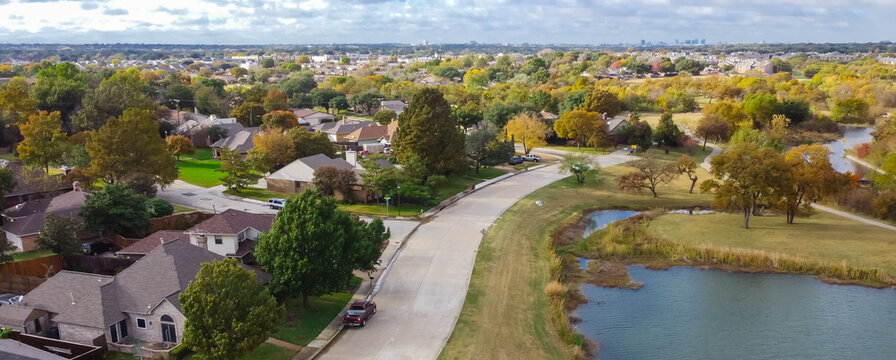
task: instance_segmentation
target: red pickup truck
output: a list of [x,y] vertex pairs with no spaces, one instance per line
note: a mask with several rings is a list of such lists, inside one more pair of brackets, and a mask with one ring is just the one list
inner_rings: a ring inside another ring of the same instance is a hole
[[350,305],[349,309],[343,317],[342,319],[342,323],[347,326],[366,326],[366,320],[377,312],[376,305],[373,301],[356,301]]

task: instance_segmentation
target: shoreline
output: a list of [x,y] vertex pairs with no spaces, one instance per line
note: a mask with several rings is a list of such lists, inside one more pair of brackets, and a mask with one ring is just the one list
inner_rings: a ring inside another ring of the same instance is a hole
[[[567,288],[566,300],[562,304],[566,328],[580,339],[581,348],[589,358],[596,358],[594,352],[599,346],[598,340],[585,337],[573,324],[580,320],[571,315],[578,307],[588,301],[580,291],[585,282],[594,286],[638,290],[644,285],[630,278],[627,267],[633,265],[641,265],[650,270],[666,270],[672,267],[689,267],[706,270],[721,270],[733,273],[810,275],[823,283],[833,285],[851,285],[882,289],[889,288],[896,291],[896,278],[877,269],[872,270],[847,267],[844,263],[839,266],[814,263],[783,254],[728,248],[697,247],[691,248],[664,240],[653,238],[644,245],[658,249],[667,250],[673,248],[684,253],[700,253],[712,260],[704,260],[700,257],[666,258],[656,254],[626,256],[612,255],[608,257],[590,256],[573,253],[582,250],[581,244],[588,238],[582,238],[586,221],[593,212],[604,210],[637,210],[623,207],[595,207],[573,214],[556,229],[551,236],[547,254],[560,262],[557,279]],[[643,210],[637,215],[609,223],[606,228],[594,232],[590,237],[604,233],[611,228],[627,237],[633,235],[624,231],[636,228],[630,225],[637,225],[663,214],[669,210],[664,209],[662,214],[657,214],[658,210]],[[750,261],[762,260],[754,266],[738,262],[738,257],[749,257]],[[780,267],[789,262],[798,265],[802,270],[787,269]],[[867,276],[874,276],[884,281],[870,280]],[[585,268],[581,266],[580,259],[585,261]],[[865,278],[850,278],[864,274]],[[833,276],[832,271],[842,276]],[[623,227],[621,233],[617,227]]]

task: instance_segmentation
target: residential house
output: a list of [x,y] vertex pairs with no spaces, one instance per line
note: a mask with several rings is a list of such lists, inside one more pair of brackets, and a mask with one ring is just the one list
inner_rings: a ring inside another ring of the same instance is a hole
[[335,122],[335,115],[316,111],[309,109],[291,109],[297,117],[299,121],[300,125],[316,126],[322,123],[331,122]]
[[390,110],[394,111],[399,116],[408,105],[406,102],[399,100],[383,100],[380,105],[381,109]]
[[610,118],[605,120],[607,124],[607,134],[613,135],[626,124],[627,124],[627,120],[624,118]]
[[544,111],[542,111],[541,110],[540,115],[543,119],[553,122],[555,121],[560,117],[552,113]]
[[218,255],[237,258],[241,262],[250,264],[254,261],[252,257],[257,237],[262,233],[269,231],[275,218],[274,214],[256,214],[233,209],[228,209],[188,229],[184,234],[188,237],[191,244],[208,250]]
[[345,141],[353,142],[357,143],[357,146],[362,148],[366,151],[376,153],[382,152],[385,145],[390,145],[397,129],[397,121],[394,121],[387,125],[377,125],[362,127],[345,136]]
[[[202,263],[223,260],[221,256],[182,240],[175,240],[160,245],[145,256],[117,275],[111,276],[65,271],[60,272],[24,296],[23,300],[17,304],[0,307],[0,326],[9,327],[31,334],[43,335],[49,332],[58,332],[59,339],[85,344],[106,344],[112,350],[134,352],[134,342],[140,342],[143,355],[162,355],[182,341],[185,318],[178,297],[195,278]],[[270,281],[270,275],[256,270],[256,278],[263,282]]]
[[64,175],[43,177],[43,169],[28,169],[18,162],[4,160],[0,158],[0,168],[7,168],[11,170],[16,186],[9,192],[4,195],[3,206],[4,209],[31,200],[50,197],[72,190],[71,183],[67,183],[64,179]]
[[36,199],[25,202],[8,209],[3,213],[4,221],[2,229],[7,239],[13,243],[19,252],[34,250],[37,235],[43,227],[46,214],[51,214],[76,218],[86,198],[84,193],[76,183],[73,190],[49,199]]
[[240,155],[246,155],[248,151],[254,147],[253,138],[254,135],[259,132],[259,127],[244,128],[238,124],[237,124],[228,128],[236,131],[228,130],[228,136],[217,141],[209,146],[213,151],[213,156],[216,158],[220,156],[220,148],[226,148],[237,151]]
[[[338,169],[355,171],[356,167],[349,162],[340,158],[332,159],[323,154],[319,154],[301,158],[296,160],[273,173],[266,178],[267,190],[293,194],[302,192],[307,189],[313,189],[315,186],[313,182],[315,171],[320,168],[329,166]],[[350,196],[357,199],[362,194],[355,194],[355,192],[363,193],[359,186],[352,194],[337,194],[337,198]],[[353,151],[346,151],[346,157],[350,159],[357,156],[357,153]]]
[[347,142],[346,138],[348,135],[361,128],[380,125],[374,121],[355,119],[343,119],[343,121],[330,123],[323,123],[314,128],[318,131],[326,134],[331,142]]
[[182,230],[160,230],[120,250],[116,253],[118,257],[120,257],[132,260],[136,260],[141,258],[162,244],[176,240],[188,240],[189,236]]

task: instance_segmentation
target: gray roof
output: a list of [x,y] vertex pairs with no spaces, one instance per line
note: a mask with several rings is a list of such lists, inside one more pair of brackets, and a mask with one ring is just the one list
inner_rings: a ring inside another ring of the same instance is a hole
[[274,214],[261,214],[246,212],[234,209],[229,209],[192,227],[186,232],[203,232],[213,234],[236,234],[250,227],[260,232],[266,232],[270,230],[275,218]]
[[254,145],[253,140],[253,135],[259,132],[259,127],[253,127],[251,128],[247,128],[234,132],[230,132],[228,129],[228,137],[220,139],[210,146],[212,148],[221,148],[225,147],[237,151],[241,154],[247,153],[249,149],[253,148]]
[[11,221],[6,221],[3,226],[3,230],[16,235],[21,236],[30,235],[39,233],[43,226],[45,215],[49,213],[61,216],[77,218],[80,210],[83,205],[86,198],[85,192],[81,191],[71,191],[49,199],[39,199],[26,202],[10,209],[5,212],[5,216],[11,219]]
[[400,115],[403,111],[408,105],[408,104],[403,101],[399,100],[382,100],[381,103],[381,107],[385,109],[391,110]]
[[608,133],[613,133],[618,130],[618,128],[627,122],[625,118],[612,118],[607,120],[607,125]]
[[333,159],[323,154],[317,154],[310,156],[306,157],[295,160],[305,164],[309,167],[315,170],[322,167],[329,166],[333,167],[337,169],[348,169],[350,170],[354,168],[353,166],[341,158]]
[[[20,304],[60,314],[52,319],[57,322],[74,324],[97,328],[103,328],[126,317],[125,313],[147,314],[166,299],[180,311],[182,306],[177,299],[177,295],[183,292],[199,271],[201,264],[225,258],[183,240],[174,240],[157,247],[132,265],[114,277],[64,271],[51,278],[27,295]],[[255,271],[257,279],[264,282],[270,280],[270,275],[260,271]],[[75,303],[71,304],[71,298],[75,298]]]
[[348,134],[353,132],[358,129],[369,126],[380,125],[374,121],[362,120],[348,120],[346,121],[333,122],[327,123],[323,123],[317,127],[318,131],[331,134]]
[[11,339],[0,339],[0,358],[7,360],[64,360],[67,358],[56,355]]

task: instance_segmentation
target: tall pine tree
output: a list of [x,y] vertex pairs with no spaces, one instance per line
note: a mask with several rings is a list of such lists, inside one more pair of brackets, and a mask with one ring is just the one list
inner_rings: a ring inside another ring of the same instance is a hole
[[418,156],[427,169],[429,175],[444,175],[460,173],[466,170],[468,166],[464,151],[465,141],[464,134],[451,114],[450,107],[439,90],[435,88],[424,88],[415,95],[409,105],[400,115],[398,119],[398,128],[393,149],[400,164]]

